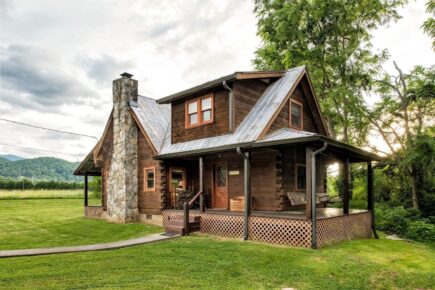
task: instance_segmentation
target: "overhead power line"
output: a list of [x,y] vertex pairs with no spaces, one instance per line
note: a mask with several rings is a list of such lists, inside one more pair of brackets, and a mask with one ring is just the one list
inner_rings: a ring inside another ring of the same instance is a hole
[[0,145],[6,146],[9,147],[18,148],[22,149],[38,151],[43,152],[59,154],[67,155],[77,157],[79,156],[69,153],[60,152],[54,151],[41,149],[37,148],[27,147],[20,146],[8,144],[0,143]]
[[30,124],[7,119],[0,117],[0,120],[16,124],[24,126],[26,126],[38,129],[46,130],[54,132],[72,135],[80,136],[94,139],[98,140],[98,138],[94,136],[84,134],[73,132],[66,131],[48,128],[40,126],[38,126]]

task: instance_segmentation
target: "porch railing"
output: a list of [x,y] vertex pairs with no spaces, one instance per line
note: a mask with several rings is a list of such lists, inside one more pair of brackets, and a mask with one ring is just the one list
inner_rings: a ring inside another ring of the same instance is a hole
[[185,235],[188,235],[189,233],[189,213],[190,207],[200,196],[201,198],[200,207],[200,211],[203,212],[204,211],[204,207],[203,196],[202,198],[203,192],[201,191],[197,192],[194,197],[188,202],[184,202],[183,205],[183,222]]

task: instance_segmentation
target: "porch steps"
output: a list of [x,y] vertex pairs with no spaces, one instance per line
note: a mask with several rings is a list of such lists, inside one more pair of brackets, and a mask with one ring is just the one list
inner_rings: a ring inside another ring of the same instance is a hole
[[[174,219],[171,219],[165,227],[165,231],[168,233],[185,235],[186,233],[184,226],[183,216],[178,216]],[[201,230],[200,229],[200,218],[199,216],[197,217],[190,217],[189,220],[189,233],[197,231]]]

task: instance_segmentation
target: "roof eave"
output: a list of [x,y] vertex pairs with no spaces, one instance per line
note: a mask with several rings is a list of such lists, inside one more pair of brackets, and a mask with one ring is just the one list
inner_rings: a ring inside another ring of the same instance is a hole
[[183,98],[192,94],[211,89],[217,87],[221,86],[224,81],[229,81],[249,79],[264,78],[277,78],[281,77],[286,71],[255,71],[253,72],[237,72],[202,84],[182,91],[157,100],[155,101],[159,104],[167,104],[172,102]]

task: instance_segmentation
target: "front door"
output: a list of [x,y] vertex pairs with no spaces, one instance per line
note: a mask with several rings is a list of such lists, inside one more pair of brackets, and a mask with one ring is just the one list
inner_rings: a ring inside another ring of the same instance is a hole
[[228,177],[227,162],[218,162],[214,164],[214,173],[213,178],[214,182],[213,203],[213,208],[217,208],[228,209]]

